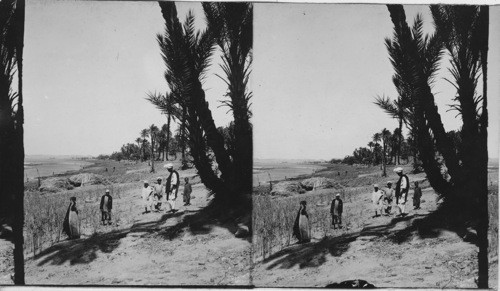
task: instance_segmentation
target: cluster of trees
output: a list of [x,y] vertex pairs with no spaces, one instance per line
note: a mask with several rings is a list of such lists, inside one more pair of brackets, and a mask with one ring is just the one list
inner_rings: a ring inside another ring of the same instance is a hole
[[360,147],[354,150],[352,155],[347,156],[340,162],[351,165],[354,164],[374,165],[393,164],[401,165],[404,161],[405,165],[410,162],[410,157],[412,157],[415,151],[411,145],[412,143],[412,138],[405,139],[398,127],[392,132],[385,128],[378,133],[373,134],[372,139],[367,145],[367,147]]
[[173,159],[176,160],[178,153],[181,153],[183,165],[187,166],[188,160],[186,157],[186,141],[180,129],[173,135],[167,124],[164,124],[160,127],[153,124],[149,127],[142,130],[141,129],[140,136],[136,138],[134,143],[123,144],[119,151],[115,151],[110,155],[101,155],[97,157],[100,159],[111,159],[119,161],[123,160],[144,161],[148,160],[159,161],[168,161],[173,155]]
[[23,227],[24,223],[24,157],[23,128],[24,118],[22,85],[23,65],[23,47],[25,4],[24,0],[1,0],[0,5],[0,221],[6,219],[12,224],[14,247],[14,284],[24,285]]
[[[423,31],[424,21],[420,15],[416,17],[411,27],[407,22],[403,5],[387,5],[394,28],[393,37],[386,39],[386,45],[394,71],[393,82],[399,95],[392,101],[387,97],[378,98],[376,102],[391,116],[398,119],[400,128],[405,124],[414,140],[417,156],[432,187],[445,198],[443,208],[448,210],[457,225],[463,225],[466,220],[473,221],[478,237],[479,252],[478,257],[479,267],[478,288],[488,288],[488,196],[487,173],[488,154],[487,143],[488,112],[487,105],[487,74],[489,6],[430,5],[435,29],[434,34],[426,35]],[[447,132],[444,127],[432,89],[436,74],[441,65],[445,54],[447,55],[448,70],[451,76],[447,81],[453,85],[456,91],[450,98],[454,101],[450,108],[456,111],[462,122],[461,128],[454,132]],[[441,174],[444,167],[447,172],[446,176]],[[482,91],[477,87],[482,84]]]
[[[215,193],[215,203],[219,205],[236,206],[242,194],[251,193],[252,187],[252,163],[253,159],[251,114],[250,107],[251,93],[248,89],[252,60],[253,26],[253,7],[251,3],[207,3],[202,3],[207,25],[206,30],[198,31],[195,27],[195,15],[190,11],[182,24],[178,18],[175,2],[159,2],[165,23],[165,32],[156,36],[166,68],[164,75],[169,91],[165,94],[148,94],[148,100],[167,116],[168,123],[172,119],[179,120],[189,151],[190,157],[202,181],[206,187]],[[227,91],[222,102],[222,106],[227,106],[233,117],[233,121],[226,128],[219,128],[215,125],[202,83],[204,78],[219,77],[227,84]],[[210,76],[206,74],[215,50],[220,52],[222,75]]]

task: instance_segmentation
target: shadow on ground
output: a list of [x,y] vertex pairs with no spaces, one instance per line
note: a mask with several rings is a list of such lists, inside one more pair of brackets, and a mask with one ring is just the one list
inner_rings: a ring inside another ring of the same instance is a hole
[[417,235],[420,239],[437,238],[443,230],[455,232],[459,236],[465,241],[476,244],[477,240],[475,233],[469,231],[463,226],[454,226],[446,219],[446,215],[442,210],[438,210],[427,215],[420,215],[416,214],[391,219],[389,223],[365,226],[362,230],[344,234],[334,237],[328,237],[318,242],[298,245],[294,245],[278,252],[265,259],[264,263],[272,263],[266,268],[269,270],[276,268],[288,269],[297,265],[301,268],[317,267],[325,263],[328,255],[338,257],[348,251],[352,243],[359,238],[366,237],[370,240],[382,237],[395,243],[400,244],[405,242]]
[[[136,223],[129,228],[96,234],[88,238],[82,239],[69,240],[61,242],[46,249],[35,256],[35,259],[41,259],[37,266],[41,266],[46,264],[61,265],[69,261],[70,265],[79,264],[87,264],[95,260],[98,252],[108,254],[113,252],[120,244],[121,239],[132,233],[137,233],[141,238],[152,233],[156,233],[165,239],[173,240],[178,237],[183,232],[188,231],[195,235],[200,234],[206,234],[210,233],[215,225],[228,229],[231,233],[235,233],[237,229],[237,221],[248,219],[251,212],[243,213],[239,212],[240,216],[234,219],[234,213],[225,215],[219,214],[220,208],[210,205],[195,212],[187,212],[166,213],[158,220]],[[177,218],[177,223],[171,226],[165,227],[165,221],[173,218]],[[251,242],[251,236],[249,235],[241,239]]]

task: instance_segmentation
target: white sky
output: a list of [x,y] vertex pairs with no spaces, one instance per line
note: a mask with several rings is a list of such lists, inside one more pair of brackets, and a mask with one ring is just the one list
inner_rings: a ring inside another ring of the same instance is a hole
[[[163,76],[164,68],[155,34],[164,32],[164,23],[158,3],[112,2],[27,1],[26,12],[24,63],[25,125],[25,150],[27,154],[90,155],[107,154],[120,149],[122,144],[133,141],[139,136],[139,132],[153,123],[160,126],[166,122],[166,117],[145,99],[147,91],[164,91],[168,88]],[[205,80],[205,88],[217,125],[226,125],[230,120],[226,114],[227,108],[217,108],[227,86],[213,72],[221,73],[218,65],[214,62]],[[182,22],[189,9],[194,8],[198,27],[204,27],[204,15],[200,3],[177,3],[179,16]]]
[[[384,38],[392,36],[392,24],[385,5],[299,4],[269,4],[255,3],[254,8],[254,61],[252,74],[254,141],[254,157],[259,158],[291,158],[295,159],[344,157],[360,146],[366,146],[374,132],[386,127],[393,130],[398,124],[372,103],[376,95],[397,96],[391,78],[393,73],[384,44]],[[26,7],[24,78],[25,110],[25,149],[27,154],[95,155],[119,150],[122,144],[135,141],[141,130],[153,123],[159,125],[166,123],[166,117],[144,99],[147,91],[164,91],[168,88],[163,77],[164,67],[156,40],[156,34],[163,32],[164,24],[158,4],[154,2],[110,2],[28,1]],[[492,33],[490,37],[489,72],[490,157],[498,157],[499,109],[500,63],[498,45],[500,41],[498,34]],[[217,108],[226,90],[226,85],[212,73],[221,73],[218,64],[213,64],[205,83],[205,88],[217,125],[225,125],[232,119],[225,108]],[[453,112],[445,112],[454,93],[451,86],[439,77],[434,89],[447,130],[456,129],[459,123]],[[198,27],[204,27],[203,13],[200,3],[176,3],[182,20],[189,9],[194,9]],[[427,30],[433,30],[427,6],[406,6],[407,18],[412,20],[417,12],[423,12]],[[499,31],[499,7],[490,9],[491,32]]]
[[[322,159],[341,158],[349,154],[357,147],[366,146],[374,133],[386,127],[392,131],[398,122],[387,115],[373,103],[375,96],[384,94],[395,98],[396,93],[392,80],[393,71],[384,42],[384,37],[391,37],[393,27],[386,5],[292,4],[255,4],[254,33],[255,31],[253,80],[254,90],[254,158],[305,159]],[[490,157],[498,157],[499,109],[500,64],[499,53],[499,8],[490,9],[491,28],[489,62],[489,102],[490,118],[489,139]],[[456,112],[446,112],[454,94],[453,87],[441,78],[447,73],[444,68],[433,89],[446,129],[450,130],[459,128],[460,120],[455,118]],[[431,16],[427,6],[405,6],[407,18],[411,23],[418,12],[423,13],[426,31],[433,31]]]

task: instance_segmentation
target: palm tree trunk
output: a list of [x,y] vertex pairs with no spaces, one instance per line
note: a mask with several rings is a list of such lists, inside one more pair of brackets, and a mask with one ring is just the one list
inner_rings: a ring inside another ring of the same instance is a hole
[[402,137],[403,137],[402,133],[403,119],[401,116],[399,119],[399,134],[398,138],[397,153],[397,165],[400,165],[401,163],[400,159],[401,153]]
[[182,113],[182,118],[180,126],[180,136],[179,140],[181,144],[181,153],[182,167],[185,168],[186,166],[186,158],[185,154],[186,146],[186,132],[185,134],[186,128],[186,110],[184,107]]
[[[166,160],[168,160],[168,156],[170,143],[170,134],[171,116],[171,112],[168,112],[167,115],[167,132],[166,143],[165,150],[167,154],[167,156]],[[167,102],[171,103],[169,102],[171,101],[169,96],[171,96],[168,94],[166,95],[169,100]]]
[[24,175],[24,148],[23,137],[24,133],[23,128],[24,121],[23,94],[22,88],[23,84],[23,56],[24,36],[25,0],[18,0],[16,4],[15,20],[15,27],[17,31],[16,36],[16,47],[18,71],[18,107],[16,117],[17,118],[14,144],[12,149],[14,161],[13,167],[14,175],[12,182],[15,198],[14,208],[15,206],[13,228],[14,250],[14,270],[15,274],[14,283],[17,285],[25,285],[23,244],[24,245],[23,229],[24,223],[24,183],[23,179]]
[[385,177],[387,176],[386,169],[386,139],[383,135],[382,139],[383,147],[382,159],[383,171],[382,176]]
[[194,97],[196,108],[202,128],[206,135],[207,139],[207,143],[214,153],[214,155],[220,171],[222,180],[225,181],[230,188],[235,187],[234,172],[230,158],[225,146],[224,139],[216,127],[210,110],[208,104],[205,99],[205,93],[201,87],[201,83],[197,80],[193,82],[197,87],[192,90],[197,96]]
[[150,172],[154,173],[155,172],[154,163],[154,156],[155,158],[154,147],[155,143],[154,134],[155,133],[151,132],[151,163],[151,168]]
[[478,191],[479,197],[479,221],[477,229],[479,250],[478,257],[478,288],[487,289],[489,284],[488,280],[489,276],[488,247],[488,229],[489,225],[488,202],[488,168],[488,150],[487,146],[488,132],[487,133],[488,121],[487,94],[487,76],[488,54],[489,16],[489,6],[485,5],[480,7],[480,18],[481,24],[480,28],[482,33],[481,41],[481,63],[483,79],[483,102],[482,111],[480,119],[480,147],[478,151],[480,154],[480,175],[481,179]]

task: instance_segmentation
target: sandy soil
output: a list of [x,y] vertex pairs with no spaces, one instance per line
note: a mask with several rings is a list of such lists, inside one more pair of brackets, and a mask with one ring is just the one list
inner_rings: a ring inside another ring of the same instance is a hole
[[[49,247],[34,257],[26,253],[25,266],[26,284],[51,285],[105,285],[109,284],[128,285],[250,285],[251,237],[236,238],[235,234],[241,221],[213,219],[206,189],[201,183],[195,182],[192,195],[191,206],[182,207],[175,213],[162,211],[143,214],[144,209],[140,197],[140,182],[127,182],[132,184],[132,190],[124,192],[118,197],[114,197],[114,204],[130,211],[125,213],[128,218],[121,221],[131,221],[125,225],[102,226],[96,234],[71,241],[67,240]],[[166,176],[166,170],[158,163],[158,173],[148,174],[149,167],[144,163],[135,164],[110,162],[100,162],[81,171],[107,175],[113,180],[118,179],[135,181],[138,177],[126,175],[126,170],[135,169],[140,177],[152,180],[158,176]],[[12,254],[13,246],[10,241],[0,237],[0,284],[12,284],[13,264]],[[195,175],[194,169],[179,171],[181,178]],[[104,169],[116,167],[116,172],[108,172]],[[177,203],[178,207],[183,204],[180,194]],[[138,188],[134,190],[135,183]],[[241,218],[245,221],[250,219]]]
[[[439,226],[439,222],[430,223],[430,219],[437,208],[436,200],[437,196],[430,187],[423,191],[421,210],[413,210],[410,194],[407,208],[410,214],[406,217],[384,216],[373,218],[369,197],[362,197],[353,203],[345,203],[344,208],[348,207],[354,213],[361,213],[362,226],[358,229],[332,231],[330,235],[323,239],[313,238],[311,243],[300,245],[296,244],[274,254],[262,262],[255,264],[252,275],[254,285],[258,287],[324,287],[332,283],[358,279],[365,280],[377,287],[392,288],[403,287],[424,288],[478,288],[474,281],[477,276],[477,247],[468,239],[461,239],[465,236],[474,237],[474,232],[471,228],[464,233]],[[490,258],[490,288],[498,288],[497,257]]]
[[139,199],[129,199],[138,205],[130,215],[136,216],[133,225],[127,228],[104,233],[100,233],[89,238],[63,242],[51,247],[35,257],[26,261],[26,284],[68,284],[101,285],[112,284],[135,285],[250,285],[249,261],[250,257],[250,242],[235,237],[230,226],[214,222],[210,224],[198,223],[194,220],[191,226],[189,220],[207,205],[206,190],[199,183],[193,190],[192,206],[184,207],[176,214],[163,212],[143,214]]

